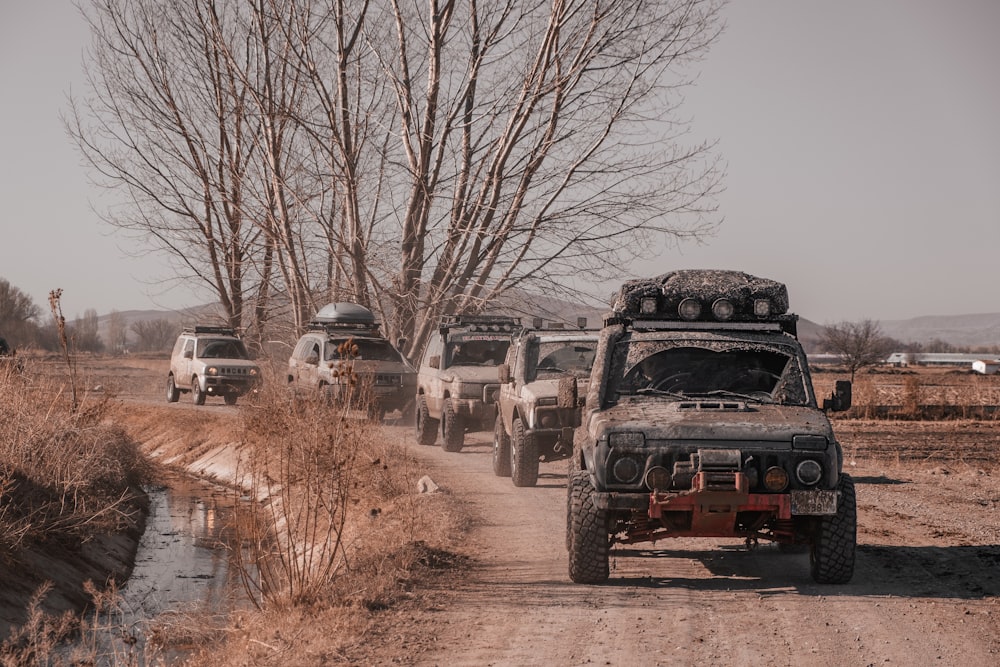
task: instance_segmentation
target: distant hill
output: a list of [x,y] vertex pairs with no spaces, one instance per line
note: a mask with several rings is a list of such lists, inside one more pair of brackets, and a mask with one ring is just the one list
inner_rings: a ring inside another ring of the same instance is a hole
[[918,342],[925,343],[936,339],[961,347],[991,347],[1000,346],[1000,313],[988,313],[951,316],[925,316],[902,320],[889,320],[880,322],[884,334],[905,342]]

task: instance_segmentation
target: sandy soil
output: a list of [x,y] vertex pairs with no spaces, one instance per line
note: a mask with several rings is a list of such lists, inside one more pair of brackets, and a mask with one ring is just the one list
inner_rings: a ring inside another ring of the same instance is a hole
[[[813,584],[805,554],[786,554],[766,543],[749,552],[740,540],[682,539],[613,550],[611,581],[601,586],[581,586],[568,581],[565,546],[565,462],[542,465],[538,487],[519,489],[491,472],[490,433],[470,434],[460,454],[415,445],[410,428],[387,426],[387,434],[405,444],[456,506],[468,511],[472,519],[462,550],[469,564],[435,577],[416,603],[389,608],[372,617],[370,638],[336,660],[342,664],[470,665],[987,665],[1000,664],[1000,531],[995,518],[1000,495],[1000,443],[996,424],[980,422],[884,422],[841,419],[834,425],[845,449],[845,466],[857,483],[859,510],[859,549],[855,579],[844,587]],[[171,405],[182,423],[197,423],[206,439],[175,452],[177,463],[212,460],[205,452],[235,413],[220,406]],[[143,386],[151,408],[137,402],[129,417],[140,434],[154,411],[165,409],[157,383]],[[185,439],[160,438],[153,446],[165,457]]]
[[[543,465],[538,488],[518,489],[492,474],[488,434],[475,434],[460,454],[447,454],[438,447],[410,447],[445,491],[467,503],[478,520],[465,545],[475,564],[462,580],[445,579],[432,591],[428,607],[385,619],[379,640],[370,642],[372,662],[424,665],[620,665],[917,665],[1000,665],[1000,531],[995,520],[1000,488],[996,467],[967,465],[958,451],[950,460],[925,455],[949,445],[961,449],[982,437],[997,439],[990,424],[900,424],[851,422],[839,424],[848,457],[847,467],[857,482],[859,509],[859,551],[855,578],[846,586],[822,586],[811,582],[806,555],[780,553],[775,546],[763,544],[749,552],[739,540],[683,539],[614,550],[610,583],[599,586],[579,586],[568,581],[565,548],[565,463]],[[897,437],[920,454],[896,456],[880,444]],[[399,439],[413,442],[407,430],[397,429]]]

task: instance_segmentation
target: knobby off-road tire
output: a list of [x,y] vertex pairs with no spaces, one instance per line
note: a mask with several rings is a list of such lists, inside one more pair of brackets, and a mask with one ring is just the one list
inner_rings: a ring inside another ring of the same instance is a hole
[[538,478],[539,460],[537,449],[534,437],[525,433],[524,425],[520,418],[516,417],[513,421],[512,426],[510,455],[511,465],[511,477],[515,487],[528,487],[535,486]]
[[178,401],[181,393],[177,387],[173,376],[169,375],[167,380],[166,391],[166,401],[173,403]]
[[573,488],[572,480],[575,474],[580,470],[578,461],[575,451],[574,455],[570,458],[568,463],[567,482],[566,486],[567,490],[567,500],[565,542],[567,551],[571,550],[572,538],[572,533],[570,517],[572,512]]
[[447,452],[460,452],[464,443],[464,427],[461,420],[458,416],[452,401],[448,398],[445,402],[442,414],[443,426],[443,433],[442,448]]
[[569,481],[570,493],[568,522],[571,533],[569,543],[569,576],[574,583],[595,584],[607,581],[609,574],[609,540],[607,511],[598,508],[593,501],[593,489],[588,474],[584,471],[578,471],[573,473]]
[[206,399],[206,395],[201,389],[199,379],[195,376],[192,381],[192,387],[191,391],[194,404],[200,406],[205,404]]
[[826,584],[844,584],[850,581],[854,572],[856,548],[856,498],[853,480],[848,474],[841,474],[838,486],[840,493],[837,515],[821,518],[810,549],[811,576],[816,582]]
[[436,441],[439,422],[429,416],[429,412],[425,397],[419,394],[416,399],[415,418],[415,436],[418,444],[426,446],[433,445]]
[[492,461],[494,474],[499,477],[511,477],[511,441],[505,429],[502,416],[498,414],[494,427],[493,450],[493,457]]

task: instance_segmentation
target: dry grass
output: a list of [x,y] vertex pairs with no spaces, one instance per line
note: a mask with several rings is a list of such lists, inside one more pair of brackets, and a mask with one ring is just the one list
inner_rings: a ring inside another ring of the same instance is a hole
[[[141,522],[140,511],[143,496],[140,487],[150,468],[136,444],[118,427],[106,423],[112,396],[69,390],[62,379],[40,379],[28,359],[23,368],[0,367],[0,402],[4,407],[4,418],[0,422],[0,561],[9,577],[31,566],[25,556],[30,550],[74,554],[95,536],[133,529]],[[0,664],[55,664],[50,654],[59,640],[78,628],[76,620],[62,615],[53,617],[46,614],[45,598],[52,586],[46,585],[37,590],[28,609],[25,623],[11,632],[0,647]]]

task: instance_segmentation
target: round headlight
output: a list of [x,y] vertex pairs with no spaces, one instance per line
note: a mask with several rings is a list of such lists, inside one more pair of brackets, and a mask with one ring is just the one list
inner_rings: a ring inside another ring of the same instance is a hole
[[736,309],[730,300],[724,298],[720,298],[715,300],[712,306],[712,312],[717,321],[727,321],[732,317]]
[[767,490],[774,492],[782,491],[787,487],[789,479],[787,472],[782,468],[778,466],[772,466],[765,472],[764,481],[764,485]]
[[807,486],[812,486],[819,482],[822,476],[822,468],[820,464],[813,460],[803,460],[796,466],[796,476],[799,482]]
[[689,297],[682,300],[678,306],[678,313],[681,318],[688,321],[692,321],[698,319],[700,317],[702,308],[701,303],[697,300]]
[[612,466],[612,473],[617,481],[623,483],[629,483],[635,480],[639,473],[639,467],[637,462],[632,458],[627,456],[618,459]]
[[669,471],[665,468],[661,466],[654,466],[648,469],[644,477],[644,485],[650,490],[667,490],[671,487],[672,481],[672,477]]
[[211,376],[215,376],[218,375],[218,368],[213,366],[211,366],[206,369],[206,374]]

